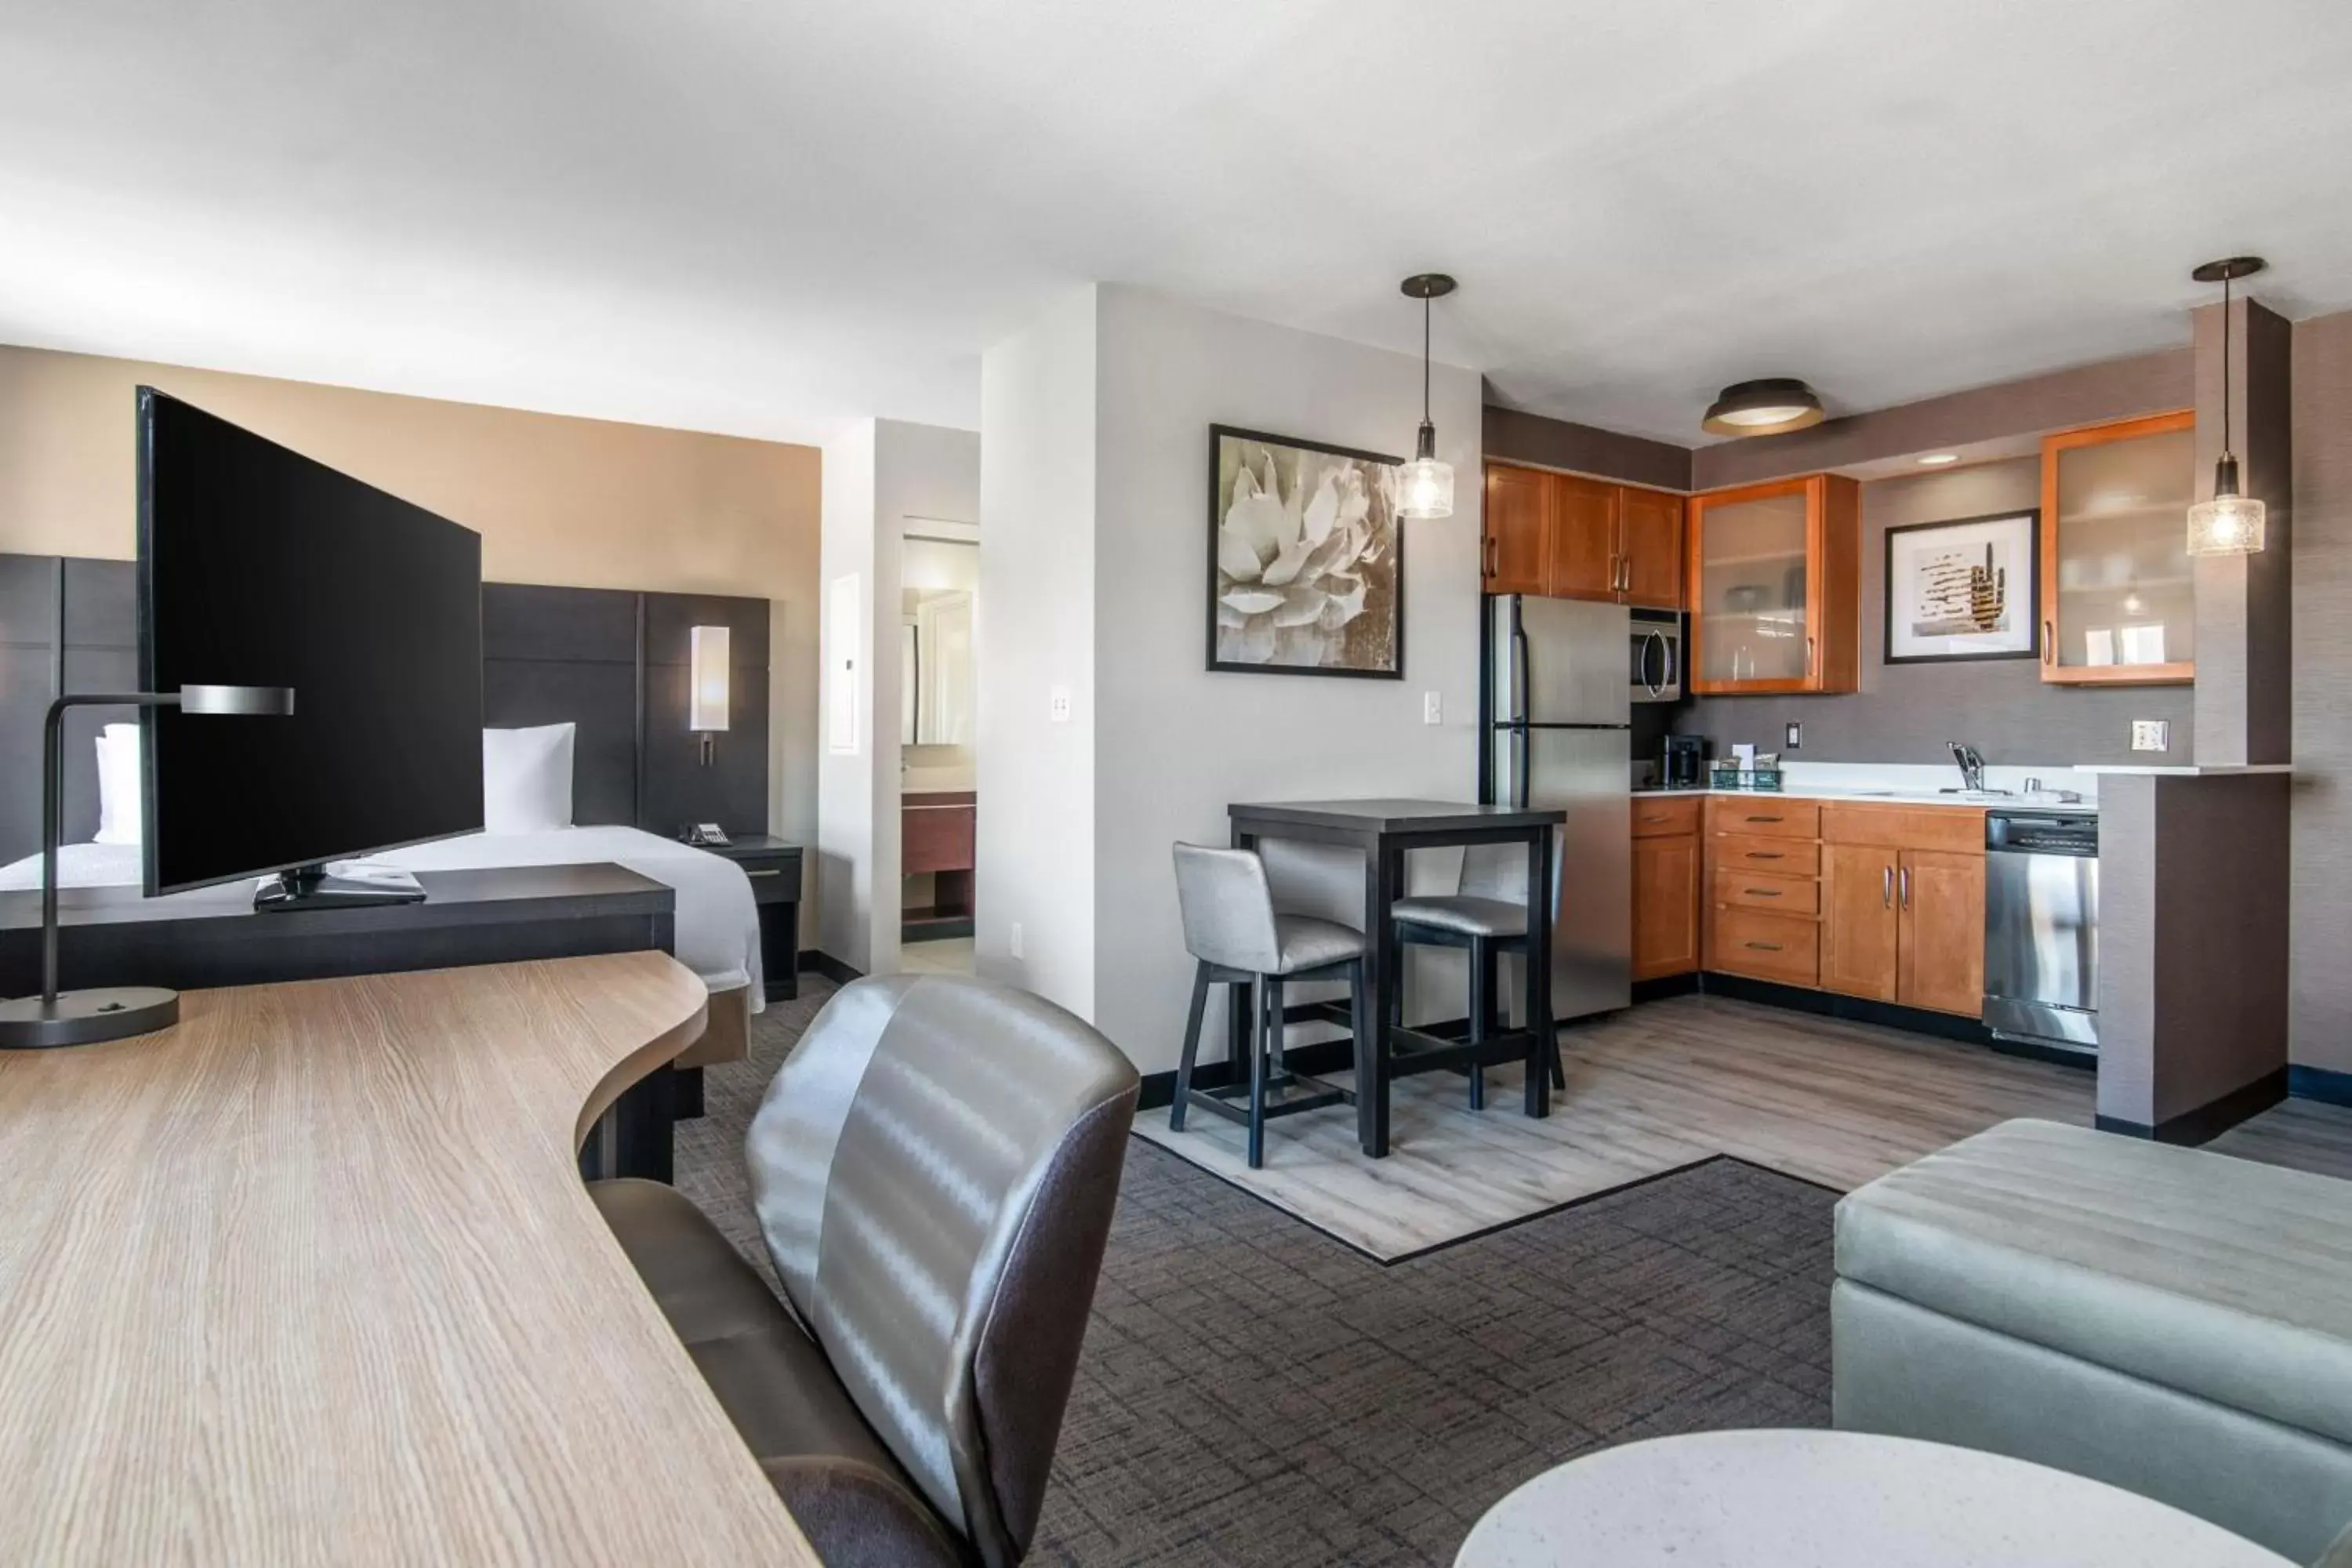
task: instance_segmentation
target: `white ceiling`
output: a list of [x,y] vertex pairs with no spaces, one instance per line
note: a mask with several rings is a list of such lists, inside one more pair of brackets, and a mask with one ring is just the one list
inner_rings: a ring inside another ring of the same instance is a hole
[[5,0],[0,6],[0,339],[689,427],[811,440],[863,414],[975,426],[978,353],[1083,279],[1140,282],[1244,314],[1412,349],[1421,323],[1395,280],[1429,267],[1456,272],[1465,291],[1438,308],[1439,356],[1482,369],[1512,404],[1688,443],[1716,387],[1760,374],[1806,376],[1837,409],[1860,409],[2185,341],[2191,263],[2251,248],[2273,261],[2261,295],[2294,317],[2352,308],[2352,5],[2344,0]]

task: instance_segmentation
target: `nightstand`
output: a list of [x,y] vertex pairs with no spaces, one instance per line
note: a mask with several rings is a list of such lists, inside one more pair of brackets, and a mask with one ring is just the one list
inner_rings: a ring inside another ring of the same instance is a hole
[[730,844],[701,846],[709,852],[728,858],[740,866],[750,879],[759,914],[765,1000],[773,1001],[797,997],[798,908],[802,892],[802,846],[762,835],[737,835]]

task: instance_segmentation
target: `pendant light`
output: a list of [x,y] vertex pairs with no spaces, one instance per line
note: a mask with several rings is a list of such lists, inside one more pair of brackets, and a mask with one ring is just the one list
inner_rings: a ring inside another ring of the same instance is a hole
[[1424,340],[1423,370],[1424,415],[1418,430],[1415,458],[1403,467],[1401,477],[1400,516],[1409,519],[1437,519],[1448,517],[1453,513],[1454,477],[1452,466],[1435,458],[1435,429],[1430,416],[1430,300],[1454,292],[1457,281],[1445,274],[1432,273],[1408,277],[1400,287],[1406,296],[1421,300],[1424,307]]
[[2260,499],[2241,495],[2239,463],[2231,449],[2231,282],[2263,270],[2267,263],[2259,257],[2237,257],[2208,263],[2195,268],[2191,278],[2200,282],[2221,281],[2224,288],[2222,376],[2223,451],[2217,462],[2212,497],[2189,508],[2187,550],[2191,556],[2245,555],[2263,550],[2266,504]]
[[1805,428],[1821,423],[1825,416],[1819,395],[1801,379],[1778,377],[1747,381],[1725,387],[1703,418],[1703,429],[1713,434],[1734,437],[1777,434]]

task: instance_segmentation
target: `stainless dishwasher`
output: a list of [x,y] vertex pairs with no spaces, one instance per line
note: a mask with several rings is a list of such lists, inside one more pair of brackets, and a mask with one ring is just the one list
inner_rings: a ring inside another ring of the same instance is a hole
[[1997,1037],[2095,1055],[2097,1047],[2098,818],[2094,815],[1995,809],[1987,813],[1983,1021]]

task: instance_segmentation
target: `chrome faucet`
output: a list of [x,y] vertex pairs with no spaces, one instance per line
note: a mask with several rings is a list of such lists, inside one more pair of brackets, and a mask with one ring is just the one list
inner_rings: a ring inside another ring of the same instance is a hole
[[1948,747],[1963,777],[1964,793],[1979,794],[1984,792],[1984,763],[1980,754],[1972,746],[1952,741]]

